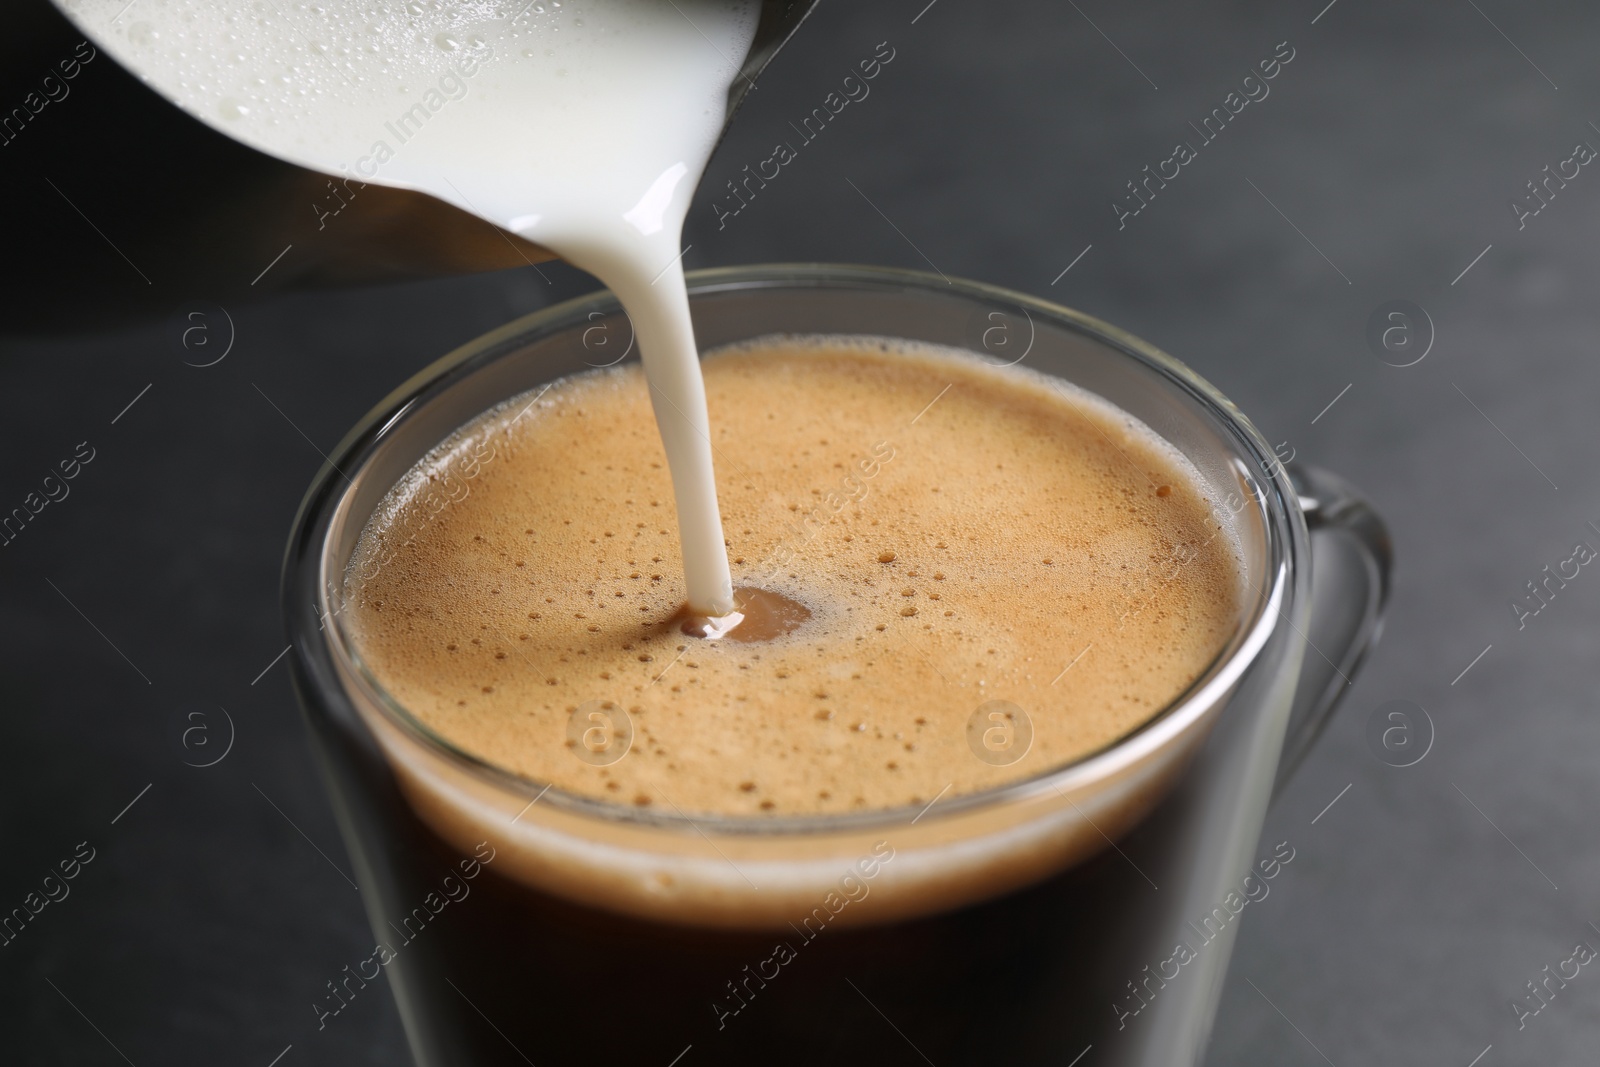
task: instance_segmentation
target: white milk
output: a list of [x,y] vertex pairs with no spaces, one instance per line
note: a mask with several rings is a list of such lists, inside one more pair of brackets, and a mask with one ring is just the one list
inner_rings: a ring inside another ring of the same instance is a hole
[[758,12],[754,0],[478,0],[361,3],[356,0],[57,0],[79,27],[149,85],[208,125],[273,156],[350,179],[422,190],[538,243],[599,277],[617,294],[632,319],[673,479],[689,600],[695,610],[720,617],[733,611],[732,589],[715,488],[707,412],[681,267],[681,230],[687,207],[724,121],[727,93],[752,40]]

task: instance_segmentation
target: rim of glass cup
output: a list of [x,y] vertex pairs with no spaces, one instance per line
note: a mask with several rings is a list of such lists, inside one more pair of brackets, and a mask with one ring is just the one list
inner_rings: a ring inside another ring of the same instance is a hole
[[[409,739],[491,785],[528,799],[608,822],[729,835],[823,834],[902,824],[915,805],[831,814],[754,816],[666,813],[583,796],[516,774],[459,747],[427,726],[390,695],[366,667],[328,594],[343,585],[346,560],[332,560],[330,542],[350,483],[385,437],[414,410],[484,366],[514,354],[531,340],[591,322],[590,313],[620,311],[618,299],[605,289],[528,314],[460,346],[414,375],[381,401],[347,434],[317,473],[295,519],[283,569],[283,602],[296,679],[308,703],[356,700],[341,683],[348,676],[364,698]],[[820,287],[922,291],[974,301],[1003,301],[1111,348],[1155,372],[1216,418],[1227,439],[1251,464],[1234,463],[1260,518],[1264,539],[1263,581],[1239,630],[1190,686],[1140,725],[1094,751],[1022,779],[944,800],[932,821],[1054,793],[1065,795],[1093,780],[1109,778],[1173,740],[1236,686],[1275,632],[1294,594],[1288,562],[1294,557],[1299,499],[1276,455],[1248,418],[1223,394],[1180,361],[1119,328],[1069,308],[989,284],[897,268],[808,263],[703,269],[686,273],[690,297],[734,290]],[[368,516],[344,517],[364,524]],[[335,670],[336,655],[347,671]]]

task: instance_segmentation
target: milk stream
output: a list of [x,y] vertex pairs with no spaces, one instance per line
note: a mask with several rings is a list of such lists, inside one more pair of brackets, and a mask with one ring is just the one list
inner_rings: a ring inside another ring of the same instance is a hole
[[208,125],[273,156],[333,175],[341,201],[368,182],[424,191],[538,243],[598,277],[614,291],[632,319],[673,481],[689,604],[707,616],[729,616],[735,605],[716,492],[706,404],[681,265],[681,231],[687,207],[724,121],[727,91],[752,41],[758,13],[754,0],[415,0],[405,3],[279,0],[57,0],[84,32],[154,89]]

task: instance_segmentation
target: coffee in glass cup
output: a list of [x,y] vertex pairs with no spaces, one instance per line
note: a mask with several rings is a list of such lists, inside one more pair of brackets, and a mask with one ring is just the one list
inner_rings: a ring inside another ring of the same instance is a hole
[[[714,273],[696,282],[693,309],[706,360],[730,546],[745,585],[777,596],[775,633],[754,642],[703,634],[677,612],[669,507],[641,381],[629,370],[592,371],[583,331],[626,322],[605,297],[546,310],[446,358],[388,399],[338,451],[301,512],[285,575],[298,682],[380,939],[362,973],[388,971],[418,1062],[633,1062],[862,1061],[927,1056],[938,1062],[1043,1062],[1108,1024],[1121,981],[1092,941],[1114,915],[1074,913],[1099,853],[1157,804],[1218,720],[1250,723],[1260,751],[1235,798],[1219,870],[1248,861],[1288,720],[1309,617],[1301,504],[1258,434],[1193,374],[1109,326],[985,287],[854,268],[774,268]],[[986,366],[966,336],[996,305],[1023,311],[1034,332],[1025,369]],[[1372,628],[1317,638],[1323,652],[1358,648]]]

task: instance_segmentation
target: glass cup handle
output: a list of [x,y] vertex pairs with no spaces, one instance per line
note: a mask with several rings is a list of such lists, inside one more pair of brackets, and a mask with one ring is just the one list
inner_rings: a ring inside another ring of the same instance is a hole
[[1391,586],[1392,548],[1388,529],[1376,511],[1342,478],[1314,466],[1290,463],[1286,468],[1306,518],[1311,544],[1312,572],[1311,608],[1305,657],[1286,732],[1274,790],[1280,789],[1316,741],[1368,652],[1380,635]]

